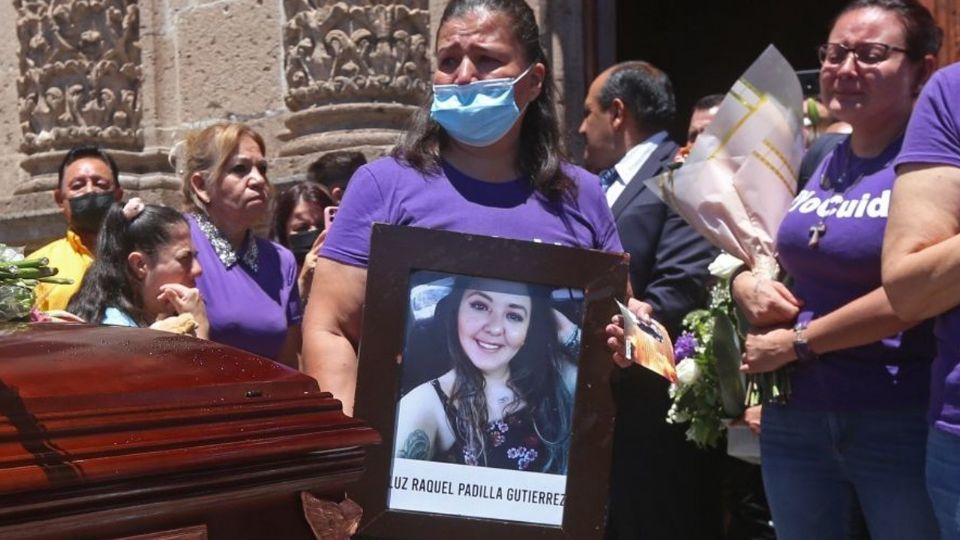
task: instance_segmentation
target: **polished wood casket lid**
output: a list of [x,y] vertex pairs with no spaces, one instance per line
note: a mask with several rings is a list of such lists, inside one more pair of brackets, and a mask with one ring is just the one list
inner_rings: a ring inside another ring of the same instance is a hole
[[[319,389],[314,379],[274,362],[216,343],[152,330],[67,324],[9,324],[0,326],[0,502],[27,492],[49,492],[190,473],[207,474],[212,470],[254,466],[271,461],[292,462],[302,457],[313,462],[344,449],[356,454],[361,447],[380,442],[377,433],[359,421],[342,415],[341,403]],[[362,470],[362,450],[359,460],[351,458],[354,469]]]

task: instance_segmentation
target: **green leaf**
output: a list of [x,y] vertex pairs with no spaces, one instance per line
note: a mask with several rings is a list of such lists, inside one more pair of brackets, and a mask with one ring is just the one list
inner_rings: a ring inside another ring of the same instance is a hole
[[733,321],[726,313],[715,316],[714,329],[713,352],[716,359],[716,366],[722,406],[725,415],[731,418],[737,418],[744,413],[745,391],[743,380],[739,370],[741,363],[741,355],[739,342]]

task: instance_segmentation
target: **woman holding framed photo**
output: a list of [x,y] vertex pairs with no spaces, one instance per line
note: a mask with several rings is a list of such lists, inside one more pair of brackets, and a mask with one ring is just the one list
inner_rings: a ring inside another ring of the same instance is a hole
[[427,228],[617,252],[623,251],[610,211],[596,177],[565,161],[555,103],[555,87],[532,9],[522,0],[452,0],[443,12],[438,29],[433,94],[391,156],[361,167],[351,180],[333,227],[321,250],[314,277],[315,292],[304,317],[303,371],[317,378],[321,387],[343,401],[344,412],[352,414],[371,231],[372,222]]

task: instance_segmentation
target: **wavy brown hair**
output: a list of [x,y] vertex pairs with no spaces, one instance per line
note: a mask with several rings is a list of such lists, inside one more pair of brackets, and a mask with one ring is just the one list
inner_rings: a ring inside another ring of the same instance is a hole
[[[528,409],[537,435],[547,450],[547,457],[540,472],[566,474],[573,407],[573,397],[563,381],[562,373],[563,363],[572,361],[558,343],[558,329],[552,310],[549,288],[527,285],[531,303],[530,323],[524,344],[510,362],[510,374],[507,385],[514,393],[514,400],[504,408],[505,415]],[[450,295],[438,304],[437,316],[443,321],[446,346],[455,376],[450,398],[456,423],[451,427],[466,449],[476,455],[480,465],[487,465],[485,436],[488,419],[484,377],[464,351],[458,338],[458,310],[466,290],[473,288],[471,278],[457,278]]]

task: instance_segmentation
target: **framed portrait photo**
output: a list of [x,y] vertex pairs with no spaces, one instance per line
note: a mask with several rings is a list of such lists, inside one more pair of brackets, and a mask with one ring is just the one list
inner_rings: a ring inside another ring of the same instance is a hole
[[363,538],[402,539],[492,538],[601,539],[606,515],[614,410],[609,379],[614,368],[604,330],[625,295],[628,260],[623,254],[409,227],[373,225],[354,413],[380,432],[384,444],[368,451],[365,476],[347,493],[365,510],[359,531]]

